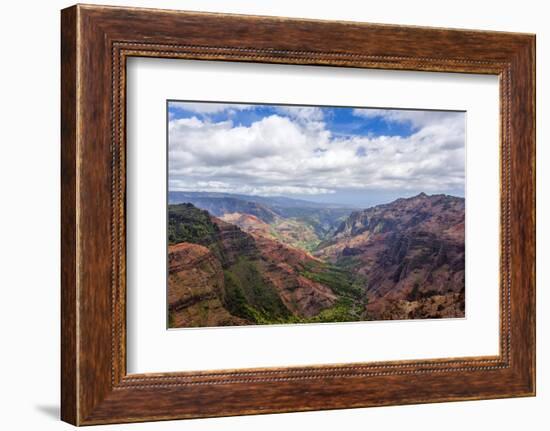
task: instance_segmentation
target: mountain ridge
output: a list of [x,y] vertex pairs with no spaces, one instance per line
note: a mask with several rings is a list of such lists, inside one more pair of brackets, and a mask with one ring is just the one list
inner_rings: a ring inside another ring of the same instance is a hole
[[168,200],[170,204],[187,202],[183,199],[206,198],[222,198],[229,197],[262,204],[275,205],[281,207],[294,207],[299,206],[313,208],[320,208],[324,209],[331,208],[358,208],[357,206],[334,203],[323,203],[301,199],[291,198],[277,195],[271,196],[250,195],[219,192],[199,192],[177,191],[168,191]]
[[[447,195],[428,195],[422,193],[416,196],[405,198],[352,213],[338,228],[330,241],[321,245],[315,255],[334,264],[342,265],[368,278],[367,294],[369,301],[368,310],[369,318],[378,320],[391,319],[464,316],[464,277],[465,265],[464,226],[465,204],[463,198]],[[434,310],[427,305],[437,302]]]
[[[171,327],[212,326],[277,323],[302,323],[314,321],[321,315],[326,319],[359,320],[359,314],[365,307],[357,307],[361,301],[359,290],[353,287],[354,282],[349,275],[340,273],[303,250],[290,247],[266,236],[244,232],[237,226],[215,217],[191,204],[170,205],[169,218],[169,259],[168,301],[169,323]],[[203,261],[186,257],[195,254],[205,255],[208,265],[196,264]]]
[[[463,317],[465,299],[464,198],[448,195],[421,194],[360,210],[356,210],[320,234],[307,218],[286,217],[261,204],[217,207],[219,217],[190,203],[169,205],[169,262],[169,273],[180,274],[177,279],[168,277],[182,297],[168,301],[171,321],[176,326],[210,326],[327,321],[372,320]],[[176,265],[178,252],[181,260],[189,253],[215,259],[219,264],[211,263],[193,274],[193,267]],[[245,212],[230,212],[235,209],[247,211],[271,210],[274,216],[265,220],[258,215]],[[190,299],[192,279],[201,285],[199,299]],[[320,211],[311,209],[313,216]],[[210,314],[218,318],[205,318]],[[197,307],[203,307],[200,314]]]
[[[303,229],[307,226],[313,230],[314,235],[309,234],[306,242],[310,250],[333,232],[336,227],[352,212],[354,208],[336,205],[326,205],[302,200],[280,197],[264,197],[245,195],[235,195],[224,193],[185,192],[169,192],[169,204],[190,203],[201,209],[206,210],[214,216],[222,218],[229,214],[253,215],[263,222],[272,225],[274,231],[279,233],[282,239],[303,236]],[[294,246],[301,241],[297,237],[287,243]],[[293,228],[298,231],[291,232]]]

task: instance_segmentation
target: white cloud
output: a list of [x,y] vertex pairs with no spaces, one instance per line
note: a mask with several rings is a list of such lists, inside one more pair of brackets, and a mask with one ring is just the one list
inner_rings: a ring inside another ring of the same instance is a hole
[[266,186],[254,186],[246,184],[234,184],[217,181],[202,181],[190,182],[174,179],[170,181],[170,189],[184,191],[196,191],[226,193],[233,193],[251,195],[271,196],[290,195],[294,194],[307,195],[332,194],[336,191],[325,188],[276,185]]
[[438,111],[416,110],[388,109],[365,109],[358,108],[353,110],[355,116],[367,118],[380,118],[388,122],[403,123],[409,123],[416,129],[436,125],[441,125],[444,123],[456,123],[457,118],[463,117],[461,114],[454,111]]
[[324,117],[323,110],[317,107],[290,106],[277,106],[276,109],[280,114],[288,116],[291,118],[305,122],[318,122],[323,121]]
[[185,110],[197,114],[212,114],[219,113],[230,110],[235,111],[245,110],[250,109],[254,107],[253,105],[239,104],[228,104],[209,102],[188,102],[170,101],[168,106],[172,109]]
[[263,118],[247,127],[237,126],[229,120],[216,123],[195,117],[169,120],[169,168],[170,190],[212,191],[270,195],[283,194],[317,194],[332,193],[340,189],[420,190],[430,192],[463,188],[464,182],[464,115],[459,113],[427,113],[419,111],[383,111],[389,121],[412,121],[416,130],[410,137],[390,136],[371,137],[367,136],[339,137],[333,136],[314,108],[303,111],[297,110],[287,116],[274,114]]
[[171,168],[188,167],[191,162],[196,166],[217,167],[240,165],[255,160],[259,162],[282,155],[295,155],[299,153],[305,157],[314,145],[324,145],[328,142],[329,132],[322,130],[310,131],[288,118],[275,115],[271,115],[253,123],[248,127],[234,125],[232,121],[226,121],[215,123],[200,120],[195,117],[170,121],[169,129],[170,133],[170,156]]

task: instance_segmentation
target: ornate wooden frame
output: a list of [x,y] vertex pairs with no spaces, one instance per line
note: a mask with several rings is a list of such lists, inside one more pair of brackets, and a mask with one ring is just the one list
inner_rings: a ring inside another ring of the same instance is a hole
[[[77,425],[374,406],[535,395],[535,35],[261,17],[79,5],[62,10],[61,44],[62,48],[62,182],[62,378],[61,419]],[[138,56],[232,61],[492,74],[500,76],[501,136],[501,308],[500,352],[498,356],[302,367],[127,375],[125,364],[125,64],[129,56]]]

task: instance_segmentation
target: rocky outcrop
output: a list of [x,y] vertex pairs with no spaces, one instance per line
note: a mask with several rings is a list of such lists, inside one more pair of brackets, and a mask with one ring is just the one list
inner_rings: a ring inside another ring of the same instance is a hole
[[280,242],[293,248],[297,248],[310,251],[316,247],[320,242],[319,238],[315,232],[314,228],[295,219],[289,219],[279,218],[271,224],[267,224],[255,216],[248,214],[233,213],[227,214],[220,218],[225,221],[236,225],[246,232],[259,236],[266,237]]
[[250,214],[234,213],[228,213],[218,218],[224,221],[231,224],[236,225],[244,231],[248,233],[259,235],[267,237],[273,237],[271,226],[255,216]]
[[200,245],[184,242],[169,247],[168,254],[168,293],[169,327],[221,326],[247,324],[244,320],[230,314],[224,307],[223,303],[225,298],[224,283],[224,275],[220,262],[208,248]]
[[264,236],[255,236],[256,242],[261,253],[265,276],[276,289],[285,305],[294,315],[301,317],[313,317],[323,310],[333,305],[337,299],[337,295],[327,286],[309,279],[302,275],[306,267],[322,268],[322,262],[301,250],[291,248]]
[[219,218],[189,203],[169,205],[169,263],[168,294],[171,327],[210,326],[331,321],[464,317],[465,271],[464,224],[464,199],[443,195],[427,195],[423,193],[412,198],[400,199],[388,204],[354,212],[331,231],[333,235],[326,236],[321,244],[315,230],[293,219],[277,215],[270,224],[254,213],[228,212]]
[[275,211],[267,205],[263,205],[257,202],[228,196],[211,197],[201,196],[186,196],[184,202],[192,204],[197,207],[207,211],[212,215],[217,217],[221,217],[227,214],[237,213],[253,215],[266,223],[272,223],[278,216]]
[[250,259],[255,260],[259,258],[259,252],[254,239],[252,236],[244,232],[237,226],[219,219],[215,217],[211,217],[211,223],[217,228],[217,234],[213,247],[220,252],[220,257],[224,268],[230,267],[236,263],[241,259]]
[[[334,237],[317,252],[317,256],[348,268],[367,277],[368,317],[372,319],[412,318],[443,316],[464,317],[465,258],[464,237],[464,199],[443,195],[429,196],[423,193],[412,198],[400,199],[388,204],[353,213],[336,231]],[[437,302],[437,311],[430,306],[433,301]]]
[[[302,250],[292,248],[257,230],[247,233],[237,226],[212,216],[190,204],[173,205],[169,214],[169,230],[176,241],[169,246],[168,284],[169,320],[170,327],[213,326],[273,323],[283,323],[312,317],[335,304],[338,297],[330,286],[311,278],[326,272],[324,263]],[[258,221],[247,215],[247,220]]]
[[435,294],[413,300],[389,298],[385,298],[374,301],[367,307],[371,319],[375,318],[378,320],[397,320],[418,319],[441,318],[452,318],[463,317],[465,312],[464,307],[465,303],[464,292],[458,293],[450,293],[442,295]]
[[290,228],[294,232],[299,225],[302,229],[306,227],[314,233],[319,239],[323,239],[331,235],[341,222],[349,216],[353,209],[342,205],[321,203],[278,196],[271,197],[209,192],[191,192],[169,191],[169,204],[189,203],[208,212],[216,217],[223,218],[228,215],[235,214],[253,216],[270,225],[292,221]]

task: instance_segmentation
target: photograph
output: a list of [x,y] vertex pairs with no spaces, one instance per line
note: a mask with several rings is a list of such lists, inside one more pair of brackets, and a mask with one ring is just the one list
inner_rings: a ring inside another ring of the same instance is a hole
[[433,110],[186,101],[168,100],[167,105],[167,320],[168,328],[214,327],[248,325],[325,323],[465,317],[465,112]]

